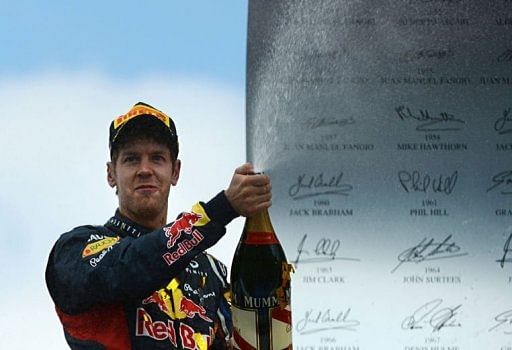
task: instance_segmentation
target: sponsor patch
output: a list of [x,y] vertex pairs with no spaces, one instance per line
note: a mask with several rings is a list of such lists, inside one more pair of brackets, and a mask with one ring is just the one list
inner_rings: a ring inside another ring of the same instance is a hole
[[189,318],[194,318],[195,315],[199,316],[199,317],[208,322],[213,322],[207,315],[204,307],[195,303],[194,301],[184,296],[183,296],[180,303],[180,311],[184,312],[187,316]]
[[96,257],[92,257],[89,262],[90,264],[93,268],[97,266],[97,265],[106,255],[109,252],[113,249],[113,246],[110,246],[106,249],[102,250],[102,252]]
[[[214,333],[212,327],[209,327],[209,335],[205,335],[194,331],[194,329],[188,325],[174,320],[168,319],[167,322],[161,321],[154,321],[149,313],[148,314],[144,308],[137,308],[137,321],[135,335],[141,337],[149,337],[155,340],[161,341],[168,340],[174,347],[178,347],[178,341],[181,342],[181,348],[185,349],[194,350],[200,349],[201,350],[206,349],[212,344],[214,337]],[[178,327],[176,327],[175,322],[179,323]],[[179,333],[179,338],[176,331],[177,329]]]
[[184,233],[190,235],[192,234],[194,224],[199,220],[200,220],[201,216],[197,214],[193,213],[183,213],[180,218],[175,221],[171,226],[165,227],[163,229],[166,235],[169,239],[167,243],[167,248],[169,249],[173,247],[177,241],[182,235]]
[[120,240],[120,239],[119,235],[115,237],[109,237],[87,244],[82,253],[82,258],[98,254],[104,250],[107,249],[115,244]]
[[199,227],[205,226],[207,224],[211,221],[206,212],[200,203],[195,203],[197,204],[194,204],[191,211],[197,215],[198,215],[199,219],[197,222],[195,222],[194,226]]
[[146,106],[139,105],[133,108],[126,114],[122,115],[115,119],[114,124],[114,129],[118,130],[117,129],[128,121],[140,115],[150,115],[157,118],[163,122],[167,127],[170,127],[170,118],[161,112],[153,108]]
[[176,261],[186,254],[194,249],[199,243],[203,241],[204,238],[198,230],[193,230],[191,239],[184,239],[183,241],[179,242],[177,246],[178,248],[174,251],[166,253],[162,256],[165,262],[170,266]]
[[156,304],[160,310],[166,314],[173,319],[184,319],[187,315],[183,312],[173,306],[176,305],[180,305],[183,294],[179,286],[179,281],[175,278],[170,281],[166,287],[152,293],[152,295],[142,301],[142,304],[146,305],[151,304]]
[[107,238],[103,235],[97,234],[91,234],[87,242],[97,241],[102,239]]

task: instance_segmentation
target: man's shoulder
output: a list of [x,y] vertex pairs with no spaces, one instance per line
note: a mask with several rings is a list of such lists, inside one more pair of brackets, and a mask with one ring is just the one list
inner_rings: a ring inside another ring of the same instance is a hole
[[71,230],[61,234],[56,243],[56,245],[68,244],[72,242],[90,242],[99,241],[108,238],[113,237],[117,237],[116,234],[105,227],[100,225],[83,225],[75,227]]
[[103,226],[84,225],[76,227],[69,231],[62,234],[55,243],[50,254],[48,262],[48,266],[59,265],[65,266],[70,263],[83,262],[87,262],[90,257],[95,257],[103,251],[118,244],[121,239],[116,233]]

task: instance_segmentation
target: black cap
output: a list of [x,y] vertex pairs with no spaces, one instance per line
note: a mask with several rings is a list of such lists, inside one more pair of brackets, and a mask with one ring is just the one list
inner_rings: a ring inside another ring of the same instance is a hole
[[[171,145],[175,145],[175,154],[172,155],[176,160],[178,151],[178,138],[174,122],[170,117],[161,111],[143,102],[138,102],[125,114],[118,117],[111,122],[109,134],[109,147],[111,152],[116,143],[116,141],[124,126],[129,123],[131,124],[141,120],[147,119],[147,117],[154,118],[153,120],[161,122],[156,124],[158,124],[162,126],[169,139]],[[140,123],[142,126],[148,124],[144,123]]]

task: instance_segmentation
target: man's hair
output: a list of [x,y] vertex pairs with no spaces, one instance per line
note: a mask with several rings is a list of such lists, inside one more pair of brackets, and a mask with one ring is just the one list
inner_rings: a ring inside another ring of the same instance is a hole
[[170,150],[171,158],[173,165],[177,158],[179,149],[177,140],[171,140],[169,137],[168,131],[163,128],[160,121],[152,118],[141,118],[134,123],[130,122],[123,126],[122,132],[120,132],[115,142],[112,146],[110,154],[112,162],[115,163],[121,149],[137,141],[153,141],[159,144],[164,145]]

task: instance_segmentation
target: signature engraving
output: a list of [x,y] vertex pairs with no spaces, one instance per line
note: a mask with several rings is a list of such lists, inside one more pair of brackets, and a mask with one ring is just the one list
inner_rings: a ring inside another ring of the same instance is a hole
[[427,238],[422,239],[420,243],[403,251],[398,257],[399,263],[390,273],[394,273],[403,263],[409,262],[420,263],[424,261],[455,258],[467,255],[469,253],[462,252],[460,247],[454,242],[450,242],[452,235],[448,235],[442,242],[437,242],[433,239],[427,240]]
[[322,310],[316,310],[310,309],[305,312],[305,316],[297,322],[296,329],[299,334],[303,335],[316,333],[325,331],[340,330],[356,331],[360,324],[358,320],[349,318],[351,310],[349,307],[346,311],[335,312],[330,309]]
[[413,49],[407,51],[399,57],[399,62],[412,62],[420,60],[435,60],[433,59],[440,60],[445,59],[449,57],[454,57],[454,52],[450,49],[421,49],[419,50]]
[[417,170],[410,173],[406,171],[400,171],[398,174],[399,181],[405,191],[409,193],[412,192],[422,192],[427,193],[430,189],[435,193],[444,193],[449,196],[453,191],[457,182],[458,177],[458,173],[456,170],[451,176],[446,176],[440,175],[436,178],[432,177],[428,174],[421,175]]
[[497,57],[497,61],[500,62],[512,62],[512,49],[508,49],[502,53]]
[[314,129],[324,127],[341,127],[353,124],[357,121],[352,117],[344,119],[342,118],[339,119],[335,118],[330,118],[318,117],[316,118],[309,118],[305,123],[305,125],[311,129]]
[[497,322],[494,326],[489,329],[489,332],[497,330],[503,330],[503,333],[508,335],[512,335],[512,310],[508,310],[497,315],[494,319]]
[[503,195],[508,195],[512,194],[512,171],[508,170],[510,171],[504,171],[497,174],[493,176],[492,181],[494,184],[490,187],[487,190],[487,192],[493,191],[493,190],[502,188],[501,189],[500,193]]
[[512,132],[512,125],[509,123],[512,122],[512,108],[507,108],[509,109],[505,109],[503,113],[503,117],[497,119],[494,125],[494,129],[501,135],[505,134],[510,133]]
[[454,307],[440,307],[444,300],[439,298],[431,301],[421,306],[411,315],[405,318],[402,323],[402,329],[410,330],[421,329],[427,326],[431,326],[433,332],[439,331],[445,327],[461,327],[460,322],[455,317],[463,304],[460,304]]
[[298,200],[323,195],[333,195],[348,196],[350,191],[354,188],[349,184],[342,183],[344,172],[339,172],[336,176],[326,177],[322,171],[319,175],[314,175],[300,174],[298,177],[296,182],[290,187],[288,192],[290,197],[294,200]]
[[337,255],[341,244],[340,240],[332,240],[328,238],[320,238],[317,243],[313,251],[311,252],[304,247],[308,236],[306,233],[301,240],[297,248],[297,256],[294,262],[295,267],[298,267],[299,263],[319,263],[339,260],[360,261],[360,259],[353,258],[343,257]]
[[413,113],[410,108],[400,104],[395,110],[401,120],[413,119],[422,123],[416,127],[416,131],[428,132],[437,131],[457,131],[461,130],[461,124],[465,124],[465,121],[457,118],[452,114],[446,112],[442,112],[437,116],[431,116],[429,111],[425,109],[419,110],[419,115]]
[[512,261],[512,257],[508,257],[508,253],[512,253],[512,232],[506,241],[505,244],[503,248],[503,255],[501,259],[497,260],[498,264],[499,262],[502,269],[503,267],[504,269],[505,263],[511,263]]

